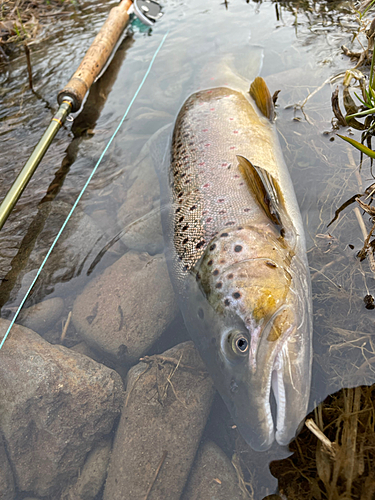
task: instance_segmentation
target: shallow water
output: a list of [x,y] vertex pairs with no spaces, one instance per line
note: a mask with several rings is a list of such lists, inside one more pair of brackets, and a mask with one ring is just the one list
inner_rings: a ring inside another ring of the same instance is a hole
[[[123,227],[143,214],[126,194],[134,182],[142,147],[155,132],[173,121],[181,105],[190,93],[209,84],[211,76],[202,74],[202,63],[211,52],[235,53],[236,70],[245,76],[252,44],[264,49],[261,72],[271,91],[280,90],[277,111],[277,126],[284,155],[291,174],[304,222],[312,277],[314,306],[314,349],[313,382],[310,404],[311,410],[328,395],[342,388],[373,383],[375,374],[367,360],[373,357],[372,336],[375,311],[366,309],[363,298],[374,291],[374,279],[367,260],[361,262],[355,257],[363,244],[363,237],[354,211],[350,206],[328,230],[327,225],[340,205],[354,194],[363,191],[372,181],[368,162],[358,171],[359,155],[332,133],[330,98],[336,84],[327,83],[307,101],[302,112],[297,105],[329,78],[354,66],[341,52],[341,44],[350,47],[357,24],[347,2],[312,3],[304,2],[225,3],[191,1],[164,1],[164,18],[148,31],[135,26],[133,35],[124,41],[106,74],[92,89],[83,110],[61,130],[0,235],[0,294],[1,316],[10,320],[50,242],[62,223],[58,217],[45,228],[46,217],[41,212],[42,202],[54,200],[72,205],[133,96],[164,34],[168,35],[148,78],[79,205],[79,214],[89,215],[98,227],[98,233],[80,243],[79,234],[68,241],[72,254],[83,253],[72,266],[57,254],[48,272],[36,285],[26,305],[39,302],[46,297],[62,297],[65,302],[64,310],[54,327],[44,334],[47,340],[59,344],[62,320],[66,319],[74,301],[87,283],[127,252],[127,246],[120,241],[105,252],[99,252]],[[25,59],[21,55],[3,68],[0,74],[0,127],[1,143],[0,198],[4,195],[52,116],[57,92],[67,80],[106,17],[109,4],[82,5],[75,15],[58,23],[53,39],[31,46],[34,86],[42,100],[28,90]],[[204,435],[215,439],[231,457],[234,450],[234,438],[228,431],[230,419],[220,400],[216,400]],[[188,338],[180,316],[146,354],[158,353]],[[277,482],[270,474],[257,471],[257,498],[276,491]],[[63,344],[69,347],[80,341],[74,327],[70,324]],[[273,455],[263,455],[264,464],[286,454],[286,450],[273,450]],[[119,220],[118,213],[125,200],[134,210]],[[142,169],[138,178],[147,178],[148,170]],[[149,208],[155,208],[157,201],[153,200]],[[38,239],[43,230],[48,234]]]

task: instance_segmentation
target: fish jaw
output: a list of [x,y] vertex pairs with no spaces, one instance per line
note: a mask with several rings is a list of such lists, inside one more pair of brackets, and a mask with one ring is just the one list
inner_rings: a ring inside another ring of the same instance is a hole
[[[209,246],[200,263],[197,278],[206,301],[212,308],[203,315],[209,323],[205,329],[211,333],[199,335],[198,346],[218,390],[226,404],[241,434],[254,450],[261,451],[269,449],[275,439],[281,445],[286,445],[293,439],[306,413],[309,398],[311,375],[311,340],[312,334],[311,293],[307,264],[296,255],[291,256],[289,249],[277,240],[277,236],[260,228],[244,226],[218,235]],[[241,332],[250,345],[246,356],[233,356],[230,347],[230,336],[233,331]],[[270,400],[272,390],[277,406],[276,417],[272,416]],[[218,341],[213,345],[205,346],[202,338],[216,337]]]

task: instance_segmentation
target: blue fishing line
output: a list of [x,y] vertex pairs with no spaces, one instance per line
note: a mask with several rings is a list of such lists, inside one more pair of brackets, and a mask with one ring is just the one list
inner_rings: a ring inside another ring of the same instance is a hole
[[155,60],[169,33],[169,31],[167,31],[154,54],[151,60],[147,70],[140,84],[122,118],[119,124],[110,139],[101,155],[88,179],[77,198],[62,226],[54,240],[41,265],[35,277],[26,293],[11,322],[0,344],[0,350],[8,336],[10,331],[34,285],[40,274],[46,262],[53,250],[65,227],[70,219],[80,200],[107,151],[118,132],[129,112],[133,104],[145,82],[150,72]]

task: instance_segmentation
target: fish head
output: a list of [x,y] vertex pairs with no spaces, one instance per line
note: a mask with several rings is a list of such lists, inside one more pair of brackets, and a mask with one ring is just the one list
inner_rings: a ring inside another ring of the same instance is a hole
[[[198,317],[203,315],[211,342],[204,343],[199,339],[201,354],[207,364],[209,371],[241,434],[254,450],[267,450],[275,439],[281,445],[286,445],[294,438],[300,424],[305,417],[309,398],[311,374],[311,302],[309,277],[305,262],[299,259],[280,235],[264,227],[243,226],[220,232],[208,246],[199,264],[197,279],[206,302],[204,313],[200,302]],[[274,395],[277,407],[276,418],[272,416],[270,398],[272,390]]]

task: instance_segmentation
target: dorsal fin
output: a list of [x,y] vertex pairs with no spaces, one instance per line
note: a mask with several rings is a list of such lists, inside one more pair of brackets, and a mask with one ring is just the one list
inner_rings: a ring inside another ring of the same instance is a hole
[[264,211],[269,219],[276,225],[280,227],[280,232],[283,229],[279,211],[278,209],[283,201],[280,197],[282,197],[277,181],[273,177],[273,176],[260,167],[255,167],[249,160],[242,156],[236,155],[239,162],[239,169],[247,184],[249,189],[260,206]]
[[263,78],[257,77],[252,83],[250,87],[250,95],[254,100],[257,106],[263,115],[268,118],[272,122],[274,119],[274,104],[271,95],[267,86]]

